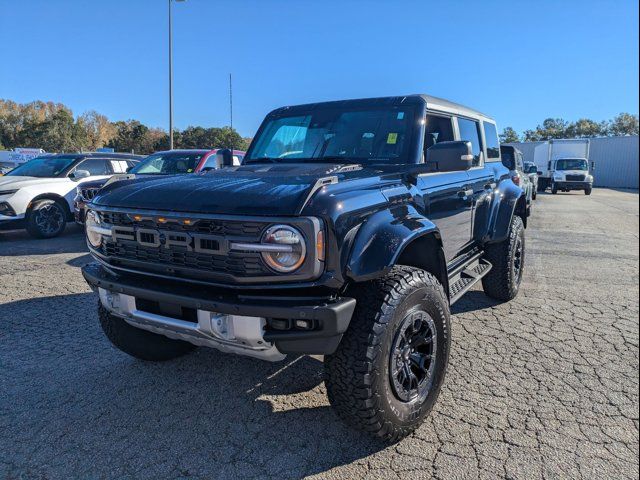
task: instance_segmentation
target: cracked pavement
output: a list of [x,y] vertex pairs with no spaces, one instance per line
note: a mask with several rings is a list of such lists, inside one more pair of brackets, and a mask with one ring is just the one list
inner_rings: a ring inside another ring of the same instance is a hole
[[638,193],[598,189],[589,198],[580,193],[538,196],[527,233],[527,258],[523,287],[517,299],[508,304],[495,304],[477,288],[453,306],[451,360],[445,385],[433,412],[414,435],[390,447],[345,428],[330,410],[322,380],[322,359],[302,356],[274,364],[224,354],[204,348],[175,361],[154,364],[137,361],[111,347],[100,330],[95,311],[97,299],[84,282],[78,268],[89,260],[80,230],[72,225],[58,240],[32,240],[23,233],[0,233],[0,478],[41,479],[74,478],[372,478],[512,478],[638,478],[638,257]]

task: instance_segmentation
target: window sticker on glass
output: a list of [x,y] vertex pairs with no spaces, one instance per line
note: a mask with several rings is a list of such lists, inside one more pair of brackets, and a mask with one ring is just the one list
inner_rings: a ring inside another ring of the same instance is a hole
[[397,117],[398,120],[403,120],[404,118],[404,112],[398,112]]
[[398,134],[396,133],[389,133],[387,139],[387,144],[396,144]]

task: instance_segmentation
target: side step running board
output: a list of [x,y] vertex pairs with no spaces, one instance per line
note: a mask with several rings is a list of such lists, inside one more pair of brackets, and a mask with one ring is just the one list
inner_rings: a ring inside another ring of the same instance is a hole
[[449,279],[449,290],[450,304],[452,305],[458,300],[472,287],[484,277],[491,270],[492,266],[489,262],[479,257],[479,255],[475,257],[466,265],[461,269],[455,269],[457,270]]

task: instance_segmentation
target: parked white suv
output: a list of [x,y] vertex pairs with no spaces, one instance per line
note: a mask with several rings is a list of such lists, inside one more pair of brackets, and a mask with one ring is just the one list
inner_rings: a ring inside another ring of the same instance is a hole
[[142,158],[136,155],[107,153],[79,153],[77,154],[59,154],[35,158],[17,167],[4,176],[0,177],[0,230],[26,228],[31,235],[38,238],[52,238],[63,232],[67,222],[72,220],[73,202],[78,184],[89,179],[107,178],[114,174],[124,173]]

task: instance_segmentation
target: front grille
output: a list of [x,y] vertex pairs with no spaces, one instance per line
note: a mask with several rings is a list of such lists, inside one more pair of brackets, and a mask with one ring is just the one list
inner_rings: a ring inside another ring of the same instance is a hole
[[100,212],[101,222],[113,225],[134,226],[169,229],[174,230],[216,235],[227,237],[244,237],[259,238],[262,232],[267,225],[263,222],[255,222],[231,220],[211,219],[197,219],[187,224],[181,222],[169,220],[166,224],[158,224],[155,220],[142,218],[140,221],[135,221],[132,215],[119,212]]
[[[168,232],[188,232],[192,234],[211,235],[217,238],[201,238],[198,243],[205,251],[196,251],[181,245],[161,245],[155,248],[153,235],[139,231],[140,240],[148,245],[119,237],[115,240],[106,236],[101,246],[97,251],[114,265],[126,265],[127,261],[137,263],[128,265],[135,270],[173,274],[176,271],[180,277],[198,277],[204,274],[232,275],[237,278],[245,278],[277,275],[265,265],[260,254],[256,252],[227,251],[223,246],[229,240],[245,242],[259,242],[263,231],[271,224],[267,222],[220,219],[201,219],[190,217],[186,225],[183,217],[159,217],[163,220],[160,224],[157,216],[150,216],[108,211],[98,211],[101,222],[112,226],[135,227],[153,229],[166,233],[165,237],[169,237]],[[148,264],[148,268],[143,265]]]
[[96,187],[92,188],[82,188],[81,191],[81,195],[84,200],[88,202],[92,201],[93,200],[100,189],[99,187]]
[[133,242],[114,242],[107,239],[100,248],[100,253],[111,258],[130,260],[168,266],[187,268],[209,272],[217,272],[230,274],[240,277],[250,277],[268,275],[271,271],[263,264],[260,254],[247,252],[230,252],[226,255],[212,255],[190,252],[184,249],[180,250],[176,247],[167,248],[163,246],[157,248],[141,246]]
[[566,180],[569,181],[578,181],[580,182],[585,180],[585,176],[583,175],[566,175]]

